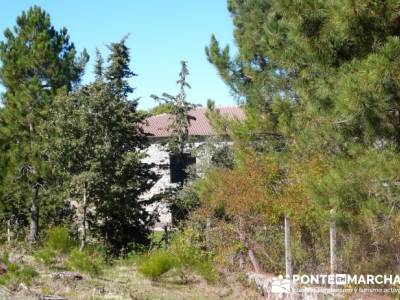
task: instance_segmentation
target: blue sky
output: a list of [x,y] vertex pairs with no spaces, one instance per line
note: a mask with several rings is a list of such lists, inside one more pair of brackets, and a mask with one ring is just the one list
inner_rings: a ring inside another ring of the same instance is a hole
[[178,90],[176,83],[182,59],[188,61],[190,73],[188,80],[192,87],[188,94],[188,99],[193,102],[205,104],[208,98],[215,100],[218,105],[227,105],[236,103],[228,89],[219,77],[215,69],[207,60],[203,49],[209,42],[211,34],[215,34],[221,43],[233,45],[233,28],[232,21],[227,10],[225,0],[116,0],[112,1],[98,0],[42,1],[16,0],[7,2],[0,11],[0,28],[1,34],[6,27],[14,26],[16,17],[23,11],[36,4],[46,10],[51,15],[53,25],[58,29],[64,26],[68,29],[72,40],[79,50],[86,48],[91,57],[83,82],[89,82],[93,77],[92,72],[96,46],[106,55],[106,44],[119,40],[129,32],[130,36],[127,43],[131,50],[131,66],[134,72],[140,75],[132,80],[132,85],[137,89],[132,97],[141,97],[139,107],[144,109],[156,105],[149,97],[150,93],[159,95],[164,92],[176,94]]

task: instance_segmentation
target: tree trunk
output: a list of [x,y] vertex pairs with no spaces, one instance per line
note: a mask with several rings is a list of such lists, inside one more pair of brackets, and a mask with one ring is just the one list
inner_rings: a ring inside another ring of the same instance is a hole
[[28,238],[30,242],[33,242],[37,240],[39,228],[39,207],[37,201],[39,189],[39,185],[32,186],[31,210],[30,231],[29,237]]
[[330,264],[331,274],[335,274],[337,271],[336,249],[336,214],[334,209],[333,208],[330,212]]
[[169,247],[169,236],[168,225],[165,225],[164,228],[164,245],[165,249],[168,249]]
[[85,181],[83,189],[83,202],[82,209],[83,207],[82,220],[82,236],[81,240],[80,251],[82,251],[86,245],[87,235],[87,192],[87,184]]
[[255,272],[258,273],[262,272],[261,271],[261,269],[257,260],[254,254],[253,250],[249,249],[248,251],[248,255],[249,257]]
[[[245,235],[243,231],[243,221],[242,217],[239,217],[238,224],[237,232],[238,232],[240,243],[241,241],[241,248],[245,246]],[[245,259],[243,250],[242,248],[239,252],[239,268],[242,269],[244,268]]]
[[7,221],[7,241],[9,245],[11,242],[11,221],[9,218]]
[[206,241],[206,246],[207,250],[210,250],[210,236],[211,222],[210,218],[207,218],[206,221],[205,237]]
[[[253,267],[254,271],[254,272],[259,273],[261,272],[261,269],[252,249],[250,248],[248,240],[243,227],[244,227],[244,222],[242,217],[239,217],[238,226],[238,227],[237,231],[243,248],[247,249],[247,254]],[[245,252],[242,248],[239,253],[239,265],[240,269],[244,269],[245,259]]]
[[286,275],[291,277],[293,275],[292,270],[292,262],[291,247],[291,243],[290,224],[289,219],[287,215],[285,215],[284,222],[285,243],[285,263]]

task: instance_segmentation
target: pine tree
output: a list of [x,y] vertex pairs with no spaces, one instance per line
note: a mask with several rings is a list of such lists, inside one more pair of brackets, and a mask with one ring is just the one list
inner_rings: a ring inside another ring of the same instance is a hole
[[103,78],[104,74],[104,60],[99,50],[96,47],[96,57],[94,69],[94,72],[96,80],[99,80]]
[[[136,102],[129,101],[126,94],[116,89],[115,82],[125,82],[125,91],[131,90],[125,77],[121,78],[115,76],[111,79],[99,78],[93,83],[87,85],[68,95],[57,98],[52,114],[54,122],[49,124],[53,138],[48,151],[53,163],[63,180],[67,194],[80,203],[83,218],[81,222],[82,234],[81,249],[86,245],[86,231],[90,229],[91,234],[100,237],[107,245],[114,254],[129,250],[137,244],[145,243],[154,218],[146,211],[146,207],[151,201],[144,201],[139,198],[143,193],[150,189],[158,178],[155,173],[151,170],[152,166],[141,162],[143,155],[142,151],[146,145],[145,138],[141,132],[140,125],[143,120],[142,114],[136,112]],[[118,56],[112,52],[109,59],[111,63],[105,70],[106,74],[110,74],[111,70],[115,65],[111,62]],[[129,59],[120,68],[127,71],[119,75],[130,74]],[[89,208],[93,208],[91,214],[86,214]],[[90,228],[85,225],[90,223]]]
[[179,86],[179,93],[175,96],[171,95],[167,93],[163,93],[161,97],[154,95],[150,96],[155,100],[164,104],[169,108],[169,112],[171,115],[171,122],[169,129],[171,132],[171,137],[169,144],[170,152],[177,155],[184,154],[189,143],[189,132],[190,122],[195,119],[195,118],[188,113],[198,105],[196,105],[191,103],[186,100],[187,96],[186,89],[191,87],[187,80],[189,73],[186,61],[181,61],[181,69],[177,83]]
[[135,90],[129,85],[128,79],[132,77],[137,76],[129,67],[130,58],[129,55],[129,49],[126,45],[127,35],[118,42],[112,43],[107,46],[111,53],[108,59],[109,65],[105,74],[106,79],[114,86],[115,92],[120,94],[125,97],[129,94]]
[[0,57],[2,64],[0,68],[0,79],[5,89],[3,100],[4,108],[1,115],[1,123],[0,134],[5,142],[7,150],[7,162],[2,173],[6,173],[3,184],[7,184],[7,192],[1,194],[1,201],[12,198],[18,203],[23,202],[27,204],[30,198],[30,233],[29,238],[32,242],[37,238],[39,227],[40,192],[46,185],[47,168],[41,150],[45,142],[41,136],[40,129],[47,117],[47,112],[55,95],[60,92],[68,91],[74,88],[79,82],[88,58],[85,50],[78,59],[74,45],[69,41],[69,37],[66,27],[57,32],[51,24],[50,16],[39,7],[35,6],[18,16],[14,30],[8,29],[4,32],[5,40],[0,43]]
[[[170,164],[174,163],[179,169],[186,165],[186,169],[188,167],[187,162],[189,158],[190,154],[191,143],[189,134],[189,130],[191,121],[196,119],[189,112],[198,106],[186,100],[187,96],[186,89],[191,87],[187,80],[189,73],[186,61],[181,61],[181,68],[177,82],[179,89],[179,93],[175,96],[164,92],[161,97],[154,95],[150,96],[162,105],[169,108],[170,120],[170,125],[167,127],[170,132],[170,136],[168,144],[170,155]],[[183,170],[183,174],[180,175],[178,179],[178,186],[172,188],[165,192],[165,196],[170,203],[170,207],[172,215],[173,223],[177,224],[177,221],[184,219],[188,213],[186,205],[184,201],[180,201],[178,192],[182,191],[181,195],[185,195],[183,191],[186,178],[187,170]]]
[[[396,255],[393,246],[399,242],[390,229],[397,224],[400,213],[396,196],[398,179],[394,171],[398,165],[398,156],[400,136],[399,68],[398,64],[400,25],[398,14],[398,1],[367,1],[259,0],[251,1],[229,0],[228,5],[235,27],[234,37],[238,48],[238,54],[232,58],[227,47],[221,48],[216,38],[212,37],[206,52],[209,60],[217,69],[222,78],[245,105],[247,118],[244,124],[234,124],[231,129],[238,144],[245,143],[244,151],[251,147],[265,155],[272,155],[278,163],[286,168],[297,164],[313,166],[299,177],[302,172],[294,171],[304,196],[302,200],[309,202],[313,217],[307,218],[289,204],[285,207],[290,213],[291,221],[296,217],[305,228],[314,222],[335,223],[333,244],[337,243],[337,261],[346,261],[337,269],[349,270],[364,267],[385,272],[399,263],[391,259]],[[276,151],[265,153],[265,148],[257,148],[257,140],[276,135],[283,141],[285,146]],[[323,242],[318,243],[309,239],[310,249],[324,249]],[[367,266],[359,263],[368,256],[377,258]],[[329,235],[321,229],[321,233],[328,241]],[[335,220],[329,215],[331,210],[335,210]],[[307,236],[307,231],[301,230],[302,239]],[[245,158],[248,152],[242,151],[241,155]],[[389,237],[390,243],[385,242],[384,237]],[[248,205],[249,200],[244,199],[243,203]],[[291,197],[289,192],[283,199]],[[231,188],[231,181],[225,184]]]
[[[303,149],[333,151],[342,150],[346,140],[355,139],[361,143],[370,146],[379,141],[385,140],[398,145],[400,141],[398,115],[397,59],[400,28],[397,15],[397,1],[384,1],[379,4],[375,1],[342,1],[338,2],[316,1],[273,1],[248,1],[230,0],[228,7],[233,17],[235,28],[234,36],[240,53],[231,59],[228,47],[221,49],[215,37],[211,37],[211,43],[206,49],[207,57],[217,68],[221,76],[237,95],[248,104],[249,116],[253,124],[249,124],[250,129],[257,129],[259,133],[272,132],[281,134],[288,139],[296,139],[297,145]],[[255,111],[255,117],[250,113]]]

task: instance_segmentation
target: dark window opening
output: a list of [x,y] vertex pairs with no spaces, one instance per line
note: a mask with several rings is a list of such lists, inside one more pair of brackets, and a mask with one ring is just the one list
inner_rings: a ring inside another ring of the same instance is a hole
[[171,183],[179,183],[183,184],[188,177],[189,176],[187,168],[192,165],[196,164],[196,157],[193,156],[189,153],[184,153],[180,154],[170,154],[170,179]]

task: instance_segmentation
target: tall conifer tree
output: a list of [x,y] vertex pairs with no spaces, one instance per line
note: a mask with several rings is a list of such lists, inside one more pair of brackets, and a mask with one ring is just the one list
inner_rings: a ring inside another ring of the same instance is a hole
[[[147,212],[146,207],[152,200],[145,201],[140,197],[152,187],[158,176],[151,170],[152,166],[141,162],[146,141],[140,126],[144,116],[136,110],[137,103],[128,99],[129,91],[133,91],[127,80],[131,76],[129,52],[124,39],[110,46],[109,64],[104,69],[106,76],[98,77],[95,82],[84,86],[69,95],[58,97],[52,112],[54,122],[49,125],[53,137],[48,152],[52,162],[62,177],[64,186],[71,199],[77,199],[82,209],[82,249],[85,245],[87,231],[103,240],[114,254],[129,250],[138,243],[145,243],[155,218]],[[115,69],[124,70],[123,72],[114,72]],[[126,49],[122,55],[119,49]],[[93,208],[90,213],[86,214],[89,208]]]
[[18,16],[15,28],[4,30],[5,40],[0,43],[0,57],[2,64],[0,68],[0,79],[5,89],[3,100],[4,109],[1,114],[1,124],[0,133],[7,145],[7,162],[2,173],[6,174],[2,184],[7,184],[7,188],[1,195],[1,202],[13,198],[19,202],[30,202],[30,231],[29,238],[32,242],[37,238],[39,227],[40,190],[46,185],[47,168],[41,153],[42,146],[46,142],[40,133],[40,129],[47,117],[47,112],[56,94],[73,89],[80,81],[88,56],[85,51],[78,57],[73,43],[69,42],[69,37],[66,27],[58,31],[51,25],[50,16],[39,7],[35,6]]

